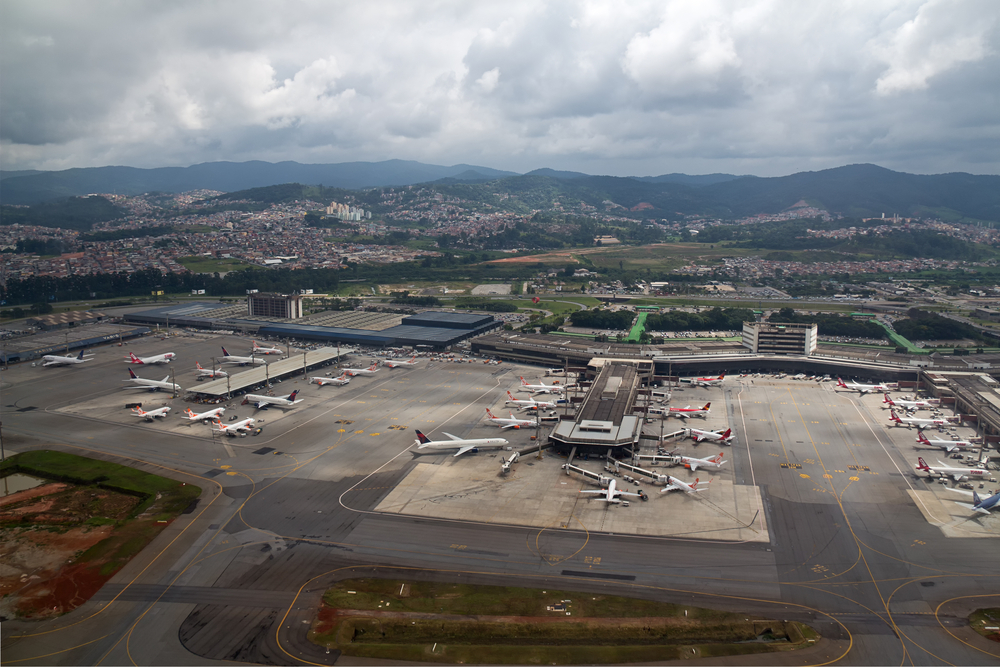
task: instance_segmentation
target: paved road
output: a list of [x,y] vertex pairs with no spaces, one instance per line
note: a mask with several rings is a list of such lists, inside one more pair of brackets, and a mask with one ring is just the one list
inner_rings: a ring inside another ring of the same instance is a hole
[[[196,511],[178,521],[86,605],[65,617],[40,624],[6,621],[1,629],[5,664],[207,664],[241,661],[269,664],[331,663],[339,657],[307,642],[306,631],[325,587],[337,579],[371,574],[546,587],[621,594],[799,619],[813,625],[826,639],[813,649],[766,656],[761,664],[998,664],[1000,651],[966,632],[961,619],[972,607],[1000,604],[998,584],[994,540],[945,538],[923,518],[905,492],[912,482],[905,460],[862,398],[833,392],[831,385],[727,384],[724,394],[730,421],[742,435],[730,452],[735,476],[760,485],[771,543],[740,543],[634,537],[567,530],[544,530],[382,514],[372,510],[410,470],[412,431],[467,433],[503,376],[502,367],[399,369],[351,382],[351,393],[308,386],[297,415],[270,419],[262,437],[217,441],[200,433],[174,434],[160,427],[65,414],[59,408],[84,396],[118,400],[119,349],[102,348],[91,370],[14,368],[3,374],[3,423],[9,450],[57,444],[70,450],[120,458],[201,486],[205,492]],[[156,340],[131,346],[139,355],[167,351],[178,342]],[[186,341],[184,357],[210,354],[219,341]],[[407,430],[384,432],[386,421],[410,426]]]

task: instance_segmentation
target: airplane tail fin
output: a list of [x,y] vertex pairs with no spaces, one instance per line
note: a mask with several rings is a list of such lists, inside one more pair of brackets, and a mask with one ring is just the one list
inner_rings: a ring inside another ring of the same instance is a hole
[[510,391],[509,390],[506,392],[508,397],[512,402],[514,399],[514,397],[512,396]]
[[720,452],[719,454],[709,460],[717,465],[722,463],[723,459],[723,452]]
[[141,416],[145,414],[141,407],[137,407],[132,410],[136,415],[137,415]]
[[732,434],[732,432],[731,428],[727,428],[727,429],[722,435],[723,440],[730,438]]
[[290,401],[294,401],[299,391],[300,390],[295,390],[289,395],[289,399]]
[[421,444],[426,444],[431,442],[421,431],[417,430],[415,432],[417,436],[418,442]]
[[196,368],[199,370],[204,370],[202,366],[201,368],[200,362],[196,362]]
[[710,410],[711,404],[711,402],[709,402],[705,404],[705,406],[701,409],[706,411]]
[[186,408],[188,409],[185,409],[185,414],[186,414],[190,417],[194,417],[195,415],[191,409],[190,408]]
[[130,378],[133,379],[138,379],[134,372],[131,368],[127,369],[129,370]]
[[136,363],[142,363],[141,361],[134,353],[130,352],[129,354],[129,358],[131,362]]
[[85,349],[81,349],[81,350],[77,358],[77,359],[82,360],[84,359],[85,351]]
[[973,494],[973,501],[975,506],[979,506],[982,502],[981,498],[979,497],[977,492],[974,489]]
[[891,399],[887,393],[882,394],[884,397],[883,404],[887,404],[891,406],[895,406],[895,404]]
[[492,413],[489,408],[486,408],[486,412],[489,418],[491,419],[495,419],[494,415]]
[[525,387],[528,383],[524,380],[523,376],[520,376],[521,385]]
[[695,491],[700,490],[697,488],[699,483],[699,478],[695,478],[697,479],[691,485],[691,489]]
[[918,431],[918,441],[922,444],[930,444],[925,435],[922,431]]
[[838,375],[837,382],[837,386],[840,387],[846,388],[846,385]]
[[917,469],[924,471],[930,471],[930,467],[926,463],[922,457],[918,457],[918,462]]
[[893,421],[897,422],[901,422],[900,418],[896,415],[895,411],[891,407],[890,412],[890,420]]

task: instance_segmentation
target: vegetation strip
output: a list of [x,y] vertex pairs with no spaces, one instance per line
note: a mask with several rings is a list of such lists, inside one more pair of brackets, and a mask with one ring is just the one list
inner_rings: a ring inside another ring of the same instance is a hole
[[324,603],[309,635],[312,642],[353,656],[411,661],[426,660],[449,663],[533,664],[614,663],[744,654],[793,649],[810,645],[819,637],[808,625],[646,600],[563,591],[374,579],[356,579],[338,582],[324,594]]

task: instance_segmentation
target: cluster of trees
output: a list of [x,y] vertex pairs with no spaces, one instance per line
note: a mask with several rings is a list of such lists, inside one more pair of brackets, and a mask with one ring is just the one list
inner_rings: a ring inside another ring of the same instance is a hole
[[79,240],[87,242],[96,241],[109,241],[130,238],[138,238],[167,235],[178,230],[170,225],[158,225],[154,226],[135,229],[120,229],[88,233],[79,235]]
[[498,301],[487,299],[460,298],[455,301],[455,306],[459,308],[477,310],[482,310],[490,312],[516,312],[517,306],[508,302]]
[[441,301],[435,296],[414,296],[405,291],[401,293],[393,293],[390,303],[395,304],[429,307],[441,305]]
[[742,330],[743,321],[752,321],[754,317],[752,310],[744,308],[725,308],[715,307],[708,311],[697,313],[678,311],[649,315],[646,320],[646,330],[661,331],[682,331]]
[[827,313],[812,315],[800,313],[789,307],[785,307],[774,313],[768,318],[770,322],[788,323],[817,324],[818,335],[879,339],[887,337],[885,329],[880,325],[868,320],[855,320],[849,315],[842,315]]
[[614,311],[598,309],[594,310],[583,310],[572,312],[569,317],[574,327],[588,327],[596,329],[625,329],[630,327],[635,317],[634,313],[627,311]]
[[94,195],[85,197],[71,197],[26,207],[4,206],[0,207],[0,224],[5,225],[17,224],[72,229],[83,231],[90,230],[95,223],[122,218],[125,216],[125,212],[103,197]]
[[933,312],[912,308],[907,311],[907,319],[900,319],[893,323],[895,330],[901,335],[911,340],[954,340],[967,338],[977,340],[983,340],[983,334],[974,327],[965,323],[943,317]]
[[16,244],[14,251],[18,253],[24,253],[42,255],[57,255],[66,252],[64,241],[60,239],[51,239],[29,238],[27,239],[19,239]]

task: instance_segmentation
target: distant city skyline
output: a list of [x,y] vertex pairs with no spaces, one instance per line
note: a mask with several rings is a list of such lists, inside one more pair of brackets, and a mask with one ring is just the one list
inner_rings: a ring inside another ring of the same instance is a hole
[[654,176],[668,173],[779,176],[866,162],[918,175],[962,171],[977,174],[1000,174],[1000,2],[988,0],[873,0],[865,3],[764,1],[567,2],[294,2],[132,3],[7,0],[0,9],[0,168],[52,170],[113,165],[142,167],[183,166],[213,161],[288,160],[312,164],[401,159],[441,165],[470,164],[523,173],[541,168],[620,176]]

